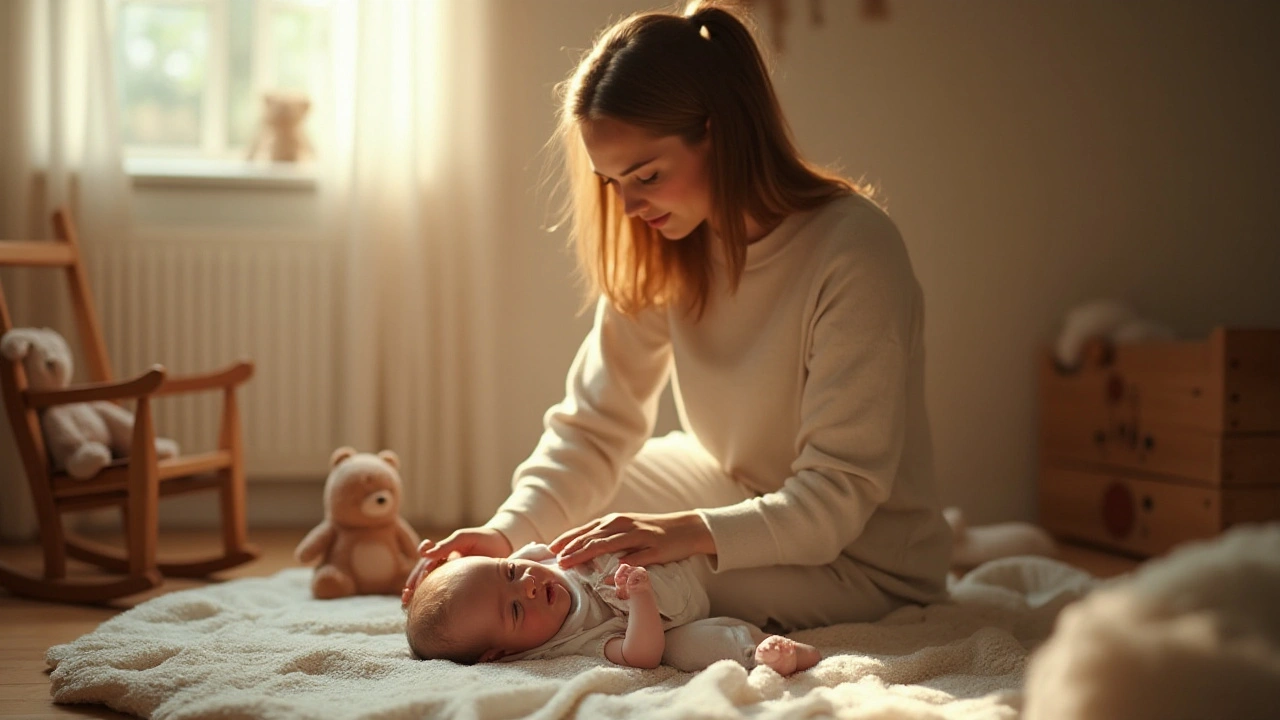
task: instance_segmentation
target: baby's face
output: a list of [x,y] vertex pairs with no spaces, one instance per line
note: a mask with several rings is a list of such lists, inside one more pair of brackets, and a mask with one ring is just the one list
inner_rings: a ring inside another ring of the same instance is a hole
[[451,600],[459,609],[456,614],[460,626],[455,629],[468,634],[475,633],[485,639],[485,646],[491,648],[480,658],[482,662],[492,661],[538,647],[551,639],[562,626],[571,609],[571,597],[564,578],[556,569],[531,560],[505,558],[465,557],[445,564],[441,569],[451,568],[457,575]]

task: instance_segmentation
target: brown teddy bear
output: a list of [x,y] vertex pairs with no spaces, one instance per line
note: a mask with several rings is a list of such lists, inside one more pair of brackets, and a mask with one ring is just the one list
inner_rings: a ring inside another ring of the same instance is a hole
[[[96,401],[52,406],[41,411],[39,416],[44,438],[55,470],[64,470],[72,477],[79,480],[92,478],[115,458],[128,456],[132,439],[134,416],[130,411],[110,401]],[[14,328],[0,337],[0,353],[8,360],[22,364],[30,389],[35,391],[60,389],[69,386],[74,369],[71,351],[62,335],[50,328]],[[155,438],[156,455],[162,459],[176,456],[179,452],[179,444],[168,438]]]
[[248,153],[248,159],[253,160],[263,156],[275,162],[296,162],[312,158],[314,154],[314,149],[304,130],[303,124],[312,104],[305,95],[274,92],[263,95],[263,115],[259,128]]
[[377,454],[359,453],[349,447],[341,447],[331,455],[331,470],[325,485],[324,499],[326,518],[301,541],[294,554],[304,564],[321,557],[312,579],[312,592],[315,598],[328,599],[367,594],[398,594],[417,560],[418,535],[399,515],[402,482],[398,472],[399,459],[393,451],[385,450]]

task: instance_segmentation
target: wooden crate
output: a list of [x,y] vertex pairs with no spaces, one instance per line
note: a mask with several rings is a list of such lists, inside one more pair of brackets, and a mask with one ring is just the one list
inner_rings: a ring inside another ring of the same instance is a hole
[[1040,358],[1040,521],[1054,533],[1138,554],[1160,554],[1182,541],[1210,537],[1237,522],[1280,519],[1280,331],[1218,328],[1204,342],[1154,342],[1112,347],[1095,344],[1087,352],[1088,361],[1075,371],[1060,371],[1047,350]]

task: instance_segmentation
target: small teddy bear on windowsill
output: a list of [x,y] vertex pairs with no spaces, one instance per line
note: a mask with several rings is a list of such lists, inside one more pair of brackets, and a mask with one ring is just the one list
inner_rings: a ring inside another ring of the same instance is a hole
[[295,163],[314,158],[314,148],[306,134],[303,125],[311,106],[311,101],[306,95],[280,92],[268,92],[263,97],[263,113],[259,128],[247,156],[249,160],[268,159],[274,162]]

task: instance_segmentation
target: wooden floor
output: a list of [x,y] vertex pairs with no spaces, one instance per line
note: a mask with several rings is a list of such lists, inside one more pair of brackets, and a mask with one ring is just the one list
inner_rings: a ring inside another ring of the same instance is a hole
[[[50,698],[44,654],[50,646],[67,642],[91,631],[105,620],[146,600],[168,592],[204,585],[198,581],[171,580],[155,590],[101,607],[65,605],[24,600],[0,591],[0,718],[130,718],[97,705],[54,705]],[[256,530],[251,532],[251,541],[263,551],[263,556],[256,561],[219,575],[220,579],[270,575],[284,568],[296,566],[291,553],[305,533],[305,529],[291,530]],[[1061,556],[1063,560],[1100,576],[1110,577],[1130,570],[1137,564],[1131,560],[1075,547],[1064,547]],[[162,533],[162,550],[174,556],[204,554],[217,543],[215,532]],[[39,567],[38,546],[0,546],[0,560],[35,572]],[[71,568],[85,568],[72,562]]]
[[[91,631],[107,619],[142,602],[168,592],[202,586],[204,581],[170,580],[159,588],[104,606],[77,606],[26,600],[14,597],[0,590],[0,718],[130,718],[134,716],[113,712],[100,705],[56,705],[51,702],[44,655],[48,647],[73,640]],[[219,579],[269,575],[296,564],[292,557],[293,549],[307,532],[306,528],[293,530],[253,530],[249,539],[264,552],[258,560],[217,575]],[[161,555],[207,555],[210,548],[219,547],[216,531],[164,532],[161,536]],[[35,573],[40,567],[39,546],[0,545],[0,559]],[[68,566],[89,575],[89,567],[72,561]]]

